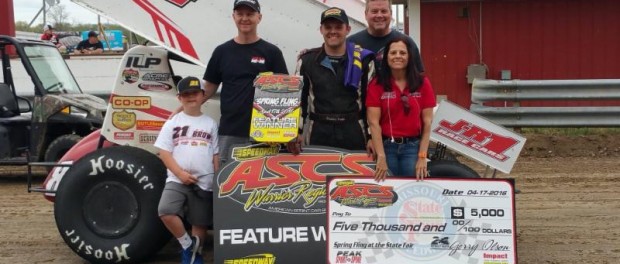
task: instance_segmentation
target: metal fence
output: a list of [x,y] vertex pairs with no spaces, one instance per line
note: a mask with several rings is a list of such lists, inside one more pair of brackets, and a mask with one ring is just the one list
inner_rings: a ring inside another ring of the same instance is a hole
[[[620,100],[620,79],[563,80],[489,80],[475,79],[472,86],[472,102],[470,110],[475,113],[483,116],[498,124],[509,127],[605,127],[620,126],[620,106],[592,106],[540,107],[521,107],[521,101],[572,101],[595,100],[607,101],[612,100]],[[485,102],[505,102],[510,105],[504,107],[484,106]]]

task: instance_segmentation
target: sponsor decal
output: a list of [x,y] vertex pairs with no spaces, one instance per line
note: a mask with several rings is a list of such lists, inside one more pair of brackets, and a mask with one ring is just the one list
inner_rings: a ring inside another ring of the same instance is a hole
[[134,113],[123,110],[124,111],[117,111],[113,112],[112,117],[112,122],[113,126],[117,128],[124,131],[133,128],[136,124],[136,114]]
[[138,139],[139,137],[139,143],[146,144],[154,144],[158,136],[158,134],[150,133],[140,133]]
[[160,131],[163,126],[165,122],[166,121],[152,120],[138,120],[137,123],[137,129],[140,130],[145,130]]
[[191,80],[189,84],[189,88],[190,87],[200,86],[200,82],[197,80]]
[[509,262],[509,258],[508,253],[488,253],[484,252],[483,255],[483,264],[508,264]]
[[280,149],[280,145],[275,145],[267,147],[247,148],[248,147],[240,148],[234,148],[232,156],[233,156],[234,160],[239,161],[252,159],[275,155],[279,153]]
[[169,73],[147,73],[142,76],[142,80],[145,81],[161,82],[165,82],[169,80],[171,76],[171,74]]
[[336,183],[337,186],[330,191],[330,199],[342,205],[357,208],[380,208],[390,206],[394,204],[398,200],[398,196],[391,186],[385,186],[377,184],[360,183],[356,183],[352,180],[344,180]]
[[138,84],[138,87],[143,90],[156,92],[160,92],[167,91],[172,89],[172,86],[168,84],[163,82],[160,82],[148,83],[145,82],[143,83]]
[[186,5],[191,2],[195,2],[198,0],[165,0],[168,2],[178,7],[182,8]]
[[161,64],[161,58],[149,57],[147,57],[143,55],[138,55],[136,56],[129,56],[126,63],[125,67],[128,68],[138,68],[147,69],[153,66]]
[[335,263],[362,263],[362,251],[338,251],[336,255],[336,259]]
[[340,16],[341,14],[341,10],[337,9],[338,8],[334,8],[332,9],[326,10],[324,13],[325,18],[327,16]]
[[283,154],[274,156],[250,157],[276,153],[272,146],[265,150],[245,150],[241,148],[233,148],[234,159],[221,170],[220,175],[228,175],[228,177],[218,177],[219,198],[229,198],[242,205],[245,211],[257,209],[276,213],[291,214],[320,214],[325,213],[326,194],[325,181],[325,175],[374,175],[371,166],[375,163],[364,153],[342,153],[336,150],[322,149],[320,154],[313,154],[307,148],[303,154],[295,156]]
[[503,153],[508,150],[520,142],[512,137],[507,137],[491,132],[465,120],[462,119],[454,123],[451,123],[446,120],[441,120],[438,127],[433,131],[440,135],[493,158],[500,161],[504,161],[510,158]]
[[260,64],[265,64],[265,60],[264,57],[257,56],[253,56],[251,59],[251,63]]
[[[254,86],[258,88],[262,91],[273,92],[294,92],[298,91],[303,85],[303,80],[297,76],[292,76],[286,75],[276,74],[274,75],[260,75],[255,78],[254,82]],[[290,106],[299,105],[299,98],[289,98],[292,99],[297,99],[297,101],[293,101],[284,104]],[[280,104],[279,102],[275,101],[269,105],[276,105]],[[267,98],[270,99],[280,99],[278,98]]]
[[110,99],[113,109],[151,109],[151,97],[145,96],[114,96]]
[[139,73],[137,70],[131,69],[124,69],[122,73],[122,77],[124,81],[130,84],[137,82],[139,78]]
[[236,259],[234,259],[224,260],[224,264],[255,264],[253,263],[260,264],[274,264],[276,259],[276,258],[273,254],[267,253],[262,253],[264,254],[260,254],[252,255]]
[[117,140],[133,140],[134,138],[134,133],[132,132],[115,132],[114,135],[114,139]]

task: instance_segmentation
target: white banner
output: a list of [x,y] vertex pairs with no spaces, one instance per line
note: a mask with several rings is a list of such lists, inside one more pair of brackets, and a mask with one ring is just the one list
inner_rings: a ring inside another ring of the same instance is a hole
[[513,186],[508,180],[468,179],[433,179],[418,181],[412,179],[394,178],[378,183],[372,179],[360,177],[339,177],[330,179],[328,184],[329,198],[327,211],[328,219],[328,264],[349,263],[434,263],[449,264],[453,263],[508,264],[517,263],[516,248],[516,228],[514,218],[514,195]]
[[510,173],[525,143],[526,138],[503,127],[495,124],[460,107],[444,99],[440,104],[435,114],[431,127],[431,140],[442,143],[449,148],[467,156],[481,163],[506,173]]

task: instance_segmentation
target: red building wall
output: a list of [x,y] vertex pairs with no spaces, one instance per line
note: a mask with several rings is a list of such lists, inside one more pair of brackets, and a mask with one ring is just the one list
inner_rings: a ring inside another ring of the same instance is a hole
[[[466,108],[470,107],[471,89],[466,79],[467,65],[480,63],[477,45],[481,42],[482,54],[482,62],[488,66],[488,79],[500,79],[500,70],[511,70],[512,79],[593,79],[620,78],[620,14],[620,0],[487,0],[486,1],[426,2],[421,3],[421,37],[422,55],[426,71],[438,95],[447,95],[448,99]],[[601,104],[593,102],[538,102],[543,105],[584,105]],[[469,15],[465,17],[461,15],[463,9],[467,9]],[[612,101],[604,104],[617,104]]]
[[0,0],[0,34],[3,35],[15,36],[14,14],[13,5],[13,0]]

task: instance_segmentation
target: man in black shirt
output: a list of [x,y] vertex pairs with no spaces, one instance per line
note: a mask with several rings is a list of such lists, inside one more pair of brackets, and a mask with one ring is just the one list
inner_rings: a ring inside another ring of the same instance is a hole
[[[324,44],[320,47],[306,51],[300,58],[301,62],[300,73],[304,79],[301,103],[304,125],[300,130],[300,134],[306,129],[306,144],[329,146],[353,150],[364,150],[367,144],[366,125],[366,119],[364,103],[369,72],[372,68],[373,53],[345,40],[351,28],[348,22],[348,18],[344,10],[337,8],[330,8],[321,13],[321,24],[320,31],[324,39]],[[297,143],[288,143],[289,150],[294,153],[299,153],[303,136],[299,136]],[[305,122],[308,116],[310,122]]]
[[88,33],[88,37],[87,39],[82,41],[77,45],[76,49],[79,53],[86,54],[99,54],[103,53],[103,44],[99,41],[97,32],[91,31]]
[[238,30],[238,35],[233,39],[222,44],[215,49],[208,63],[204,76],[207,99],[211,97],[216,91],[221,82],[222,86],[220,100],[221,115],[219,133],[219,145],[222,164],[228,158],[231,145],[247,143],[251,140],[249,138],[250,124],[254,93],[253,81],[260,72],[268,72],[288,74],[286,66],[281,50],[274,45],[260,38],[257,34],[257,27],[261,20],[260,6],[257,0],[235,0],[233,11],[233,18]]
[[[377,65],[378,66],[381,61],[384,47],[389,41],[398,36],[407,36],[390,28],[390,24],[392,17],[391,0],[367,0],[366,2],[365,17],[368,25],[367,29],[363,30],[352,35],[347,39],[365,48],[375,52]],[[418,47],[414,41],[408,35],[407,37],[409,44],[414,52],[415,65],[418,71],[422,73],[424,69]]]

